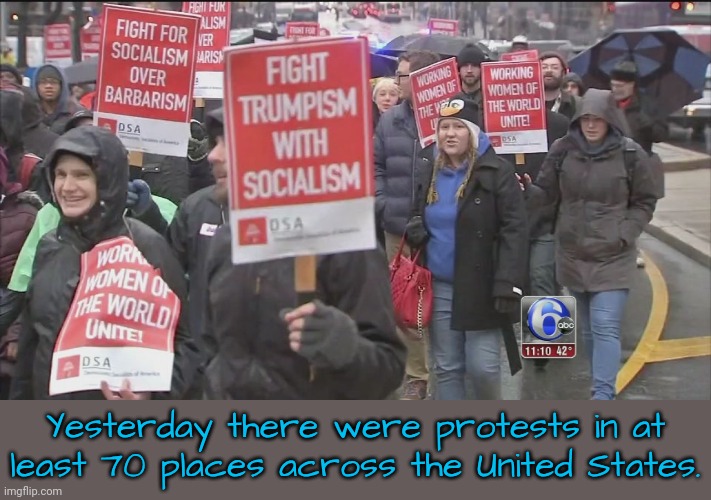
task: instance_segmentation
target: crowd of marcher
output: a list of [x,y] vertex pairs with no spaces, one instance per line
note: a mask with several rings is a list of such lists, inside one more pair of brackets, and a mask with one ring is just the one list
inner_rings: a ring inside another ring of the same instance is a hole
[[[578,326],[591,367],[593,399],[613,399],[620,360],[620,324],[638,260],[637,241],[661,196],[659,159],[652,152],[652,144],[666,139],[667,124],[655,114],[655,105],[638,92],[635,63],[623,62],[613,70],[609,90],[586,89],[578,76],[568,72],[565,59],[552,51],[540,54],[547,112],[548,153],[525,154],[523,162],[495,152],[485,131],[480,66],[488,57],[475,45],[467,45],[457,57],[462,91],[441,108],[435,144],[422,149],[415,124],[409,75],[440,60],[439,54],[417,50],[401,55],[394,78],[381,78],[373,87],[373,123],[378,249],[318,256],[315,300],[301,304],[294,285],[294,258],[246,265],[232,265],[227,202],[227,163],[223,108],[196,109],[186,158],[144,154],[142,166],[130,166],[128,151],[111,131],[93,126],[93,95],[82,103],[71,92],[61,69],[48,64],[37,71],[32,88],[23,87],[20,71],[9,65],[0,66],[0,390],[4,399],[83,398],[132,399],[427,399],[501,399],[502,346],[513,372],[519,363],[514,325],[519,319],[521,297],[572,294],[578,302]],[[56,340],[68,314],[79,281],[81,256],[99,243],[127,235],[183,303],[175,335],[174,365],[170,392],[134,392],[130,386],[49,396],[49,380]],[[397,327],[388,266],[403,244],[405,257],[419,251],[419,263],[432,274],[432,321],[422,330]],[[464,389],[467,377],[473,381],[473,395]]]

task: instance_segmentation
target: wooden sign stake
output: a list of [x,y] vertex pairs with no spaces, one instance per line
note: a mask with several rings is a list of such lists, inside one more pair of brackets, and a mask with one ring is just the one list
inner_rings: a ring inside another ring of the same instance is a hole
[[131,150],[130,152],[129,150],[129,162],[130,166],[135,167],[142,167],[143,165],[143,152],[141,151],[135,151]]
[[516,153],[515,156],[515,161],[516,165],[524,165],[525,163],[525,154],[521,153]]
[[205,102],[204,98],[195,98],[195,107],[198,108],[204,108],[205,106]]
[[[315,255],[308,255],[306,256],[300,256],[296,257],[294,270],[295,288],[300,305],[313,301],[316,295],[317,277],[317,260]],[[310,382],[314,381],[316,374],[314,366],[310,365]]]
[[315,297],[316,293],[316,255],[308,255],[306,256],[298,256],[295,260],[294,276],[295,282],[295,289],[298,295],[299,303],[302,304],[312,301]]

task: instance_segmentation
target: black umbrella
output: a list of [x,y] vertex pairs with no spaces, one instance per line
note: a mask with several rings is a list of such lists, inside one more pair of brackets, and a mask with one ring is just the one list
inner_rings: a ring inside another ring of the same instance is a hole
[[474,44],[488,60],[494,60],[490,52],[482,45],[464,37],[439,34],[415,34],[402,37],[398,37],[382,48],[377,53],[395,56],[397,56],[405,52],[413,50],[424,50],[436,53],[445,58],[456,57],[465,45],[474,43]]
[[660,28],[648,28],[637,30],[624,30],[616,31],[593,46],[577,55],[569,61],[570,70],[581,76],[585,85],[589,88],[609,89],[609,82],[612,69],[621,61],[633,61],[638,69],[638,86],[644,93],[654,98],[661,113],[669,115],[686,105],[700,98],[704,87],[706,70],[711,61],[709,57],[694,47],[674,30]]
[[64,69],[64,71],[68,84],[72,85],[88,83],[94,83],[97,81],[98,73],[98,63],[99,57],[95,56],[74,64]]

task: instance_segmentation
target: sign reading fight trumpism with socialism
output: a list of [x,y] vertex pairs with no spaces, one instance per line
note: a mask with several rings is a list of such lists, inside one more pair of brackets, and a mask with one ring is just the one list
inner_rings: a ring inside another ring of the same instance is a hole
[[118,136],[128,150],[178,157],[186,157],[190,132],[189,121],[191,117],[199,15],[106,5],[103,14],[102,44],[97,85],[97,108],[94,114],[94,124],[108,128]]
[[89,390],[98,390],[102,381],[106,381],[114,390],[118,390],[124,379],[129,379],[133,391],[170,391],[174,357],[174,338],[181,308],[180,300],[160,276],[160,272],[147,262],[129,237],[118,237],[98,244],[91,250],[82,254],[80,278],[73,301],[56,342],[52,360],[49,393],[53,395]]
[[546,124],[546,110],[540,61],[505,62],[500,61],[481,64],[481,77],[484,108],[485,129],[497,154],[535,153],[548,151]]
[[285,39],[295,39],[307,37],[316,37],[321,36],[320,26],[318,22],[287,22],[285,28]]
[[223,56],[223,48],[230,45],[231,2],[183,2],[182,12],[201,15],[198,35],[195,83],[193,93],[194,98],[215,99],[223,99],[223,73],[224,69]]
[[67,24],[53,24],[44,27],[44,60],[45,64],[53,64],[62,67],[70,66],[73,63],[72,48],[71,26]]
[[436,141],[436,125],[439,118],[439,111],[442,104],[461,91],[460,79],[456,61],[456,58],[451,58],[410,73],[410,81],[415,118],[418,134],[422,148],[426,147]]
[[368,44],[366,38],[332,37],[326,39],[280,42],[256,46],[237,46],[226,49],[225,94],[225,114],[228,152],[233,262],[237,264],[263,261],[286,257],[334,253],[375,248],[373,153],[372,146],[372,91],[369,83],[370,67]]
[[539,61],[539,56],[538,51],[539,50],[535,49],[520,51],[501,54],[500,61]]
[[97,21],[93,21],[83,27],[80,34],[81,54],[83,60],[99,56],[101,44],[101,26]]
[[452,36],[456,36],[459,32],[458,25],[459,20],[440,19],[436,19],[432,18],[428,20],[428,29],[430,35],[435,34],[443,34]]

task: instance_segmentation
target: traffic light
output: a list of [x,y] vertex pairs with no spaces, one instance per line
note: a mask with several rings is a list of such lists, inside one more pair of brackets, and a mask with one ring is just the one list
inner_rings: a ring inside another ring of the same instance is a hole
[[670,8],[672,11],[679,12],[685,11],[690,12],[694,10],[695,6],[694,2],[670,2]]

